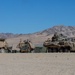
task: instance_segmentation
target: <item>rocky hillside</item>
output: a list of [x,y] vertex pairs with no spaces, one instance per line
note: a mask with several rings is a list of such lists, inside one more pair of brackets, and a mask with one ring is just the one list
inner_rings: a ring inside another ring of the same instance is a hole
[[66,26],[60,25],[62,26],[55,26],[51,28],[45,30],[41,32],[36,33],[39,34],[43,35],[43,34],[47,35],[47,36],[55,33],[55,32],[64,34],[65,36],[74,37],[75,35],[75,27],[71,26]]

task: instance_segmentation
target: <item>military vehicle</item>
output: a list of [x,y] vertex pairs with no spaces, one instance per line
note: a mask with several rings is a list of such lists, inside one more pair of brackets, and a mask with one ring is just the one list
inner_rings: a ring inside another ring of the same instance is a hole
[[72,51],[72,47],[73,48],[70,44],[70,42],[73,46],[74,42],[73,44],[69,41],[67,40],[67,36],[62,35],[64,34],[59,34],[55,33],[53,37],[52,36],[51,41],[48,37],[48,41],[47,39],[43,44],[43,46],[47,48],[46,52],[68,52]]
[[9,47],[7,42],[4,40],[6,39],[0,38],[0,53],[10,53],[12,48],[13,47]]
[[27,40],[29,39],[23,41],[23,43],[21,39],[20,38],[20,42],[17,46],[17,48],[21,49],[20,50],[20,53],[29,53],[33,52],[34,48],[34,45],[30,42],[32,41]]

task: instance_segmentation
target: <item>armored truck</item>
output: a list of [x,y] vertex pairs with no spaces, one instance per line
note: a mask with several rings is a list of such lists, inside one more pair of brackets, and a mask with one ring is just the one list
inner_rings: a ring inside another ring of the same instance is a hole
[[47,48],[47,51],[45,52],[68,52],[75,51],[75,43],[71,41],[68,40],[67,36],[62,35],[64,34],[59,34],[55,33],[53,37],[52,37],[50,41],[49,37],[43,44],[43,46]]
[[9,47],[8,44],[4,38],[0,38],[0,53],[7,53],[11,52],[12,47]]
[[20,38],[20,43],[17,45],[18,46],[16,47],[20,49],[20,53],[31,53],[34,49],[34,45],[30,42],[32,41],[27,40],[29,39],[23,41],[23,43],[21,39]]

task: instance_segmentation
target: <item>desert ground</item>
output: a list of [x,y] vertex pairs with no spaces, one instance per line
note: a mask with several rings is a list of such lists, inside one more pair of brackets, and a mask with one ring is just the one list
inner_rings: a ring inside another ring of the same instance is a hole
[[11,54],[13,53],[7,54],[9,53],[5,54],[7,53],[1,53],[0,56],[0,75],[75,75],[75,54],[73,53],[15,53]]

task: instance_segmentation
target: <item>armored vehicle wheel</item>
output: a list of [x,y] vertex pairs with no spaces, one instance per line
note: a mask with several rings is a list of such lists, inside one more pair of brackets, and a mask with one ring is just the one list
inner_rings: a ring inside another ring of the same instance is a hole
[[59,52],[63,52],[63,49],[59,49]]
[[16,53],[16,50],[12,50],[12,53]]
[[58,52],[58,48],[53,48],[53,52]]
[[12,53],[12,51],[10,50],[8,50],[8,53]]
[[52,52],[56,52],[56,48],[54,48],[53,47]]
[[65,52],[69,52],[69,50],[67,49],[65,49]]
[[20,53],[26,53],[24,51],[20,50]]
[[52,52],[52,49],[50,48],[49,47],[47,52],[49,53]]
[[63,47],[61,47],[59,51],[60,52],[65,52],[65,48]]
[[55,52],[55,49],[53,48],[49,48],[48,50],[49,54],[51,51],[51,53]]

